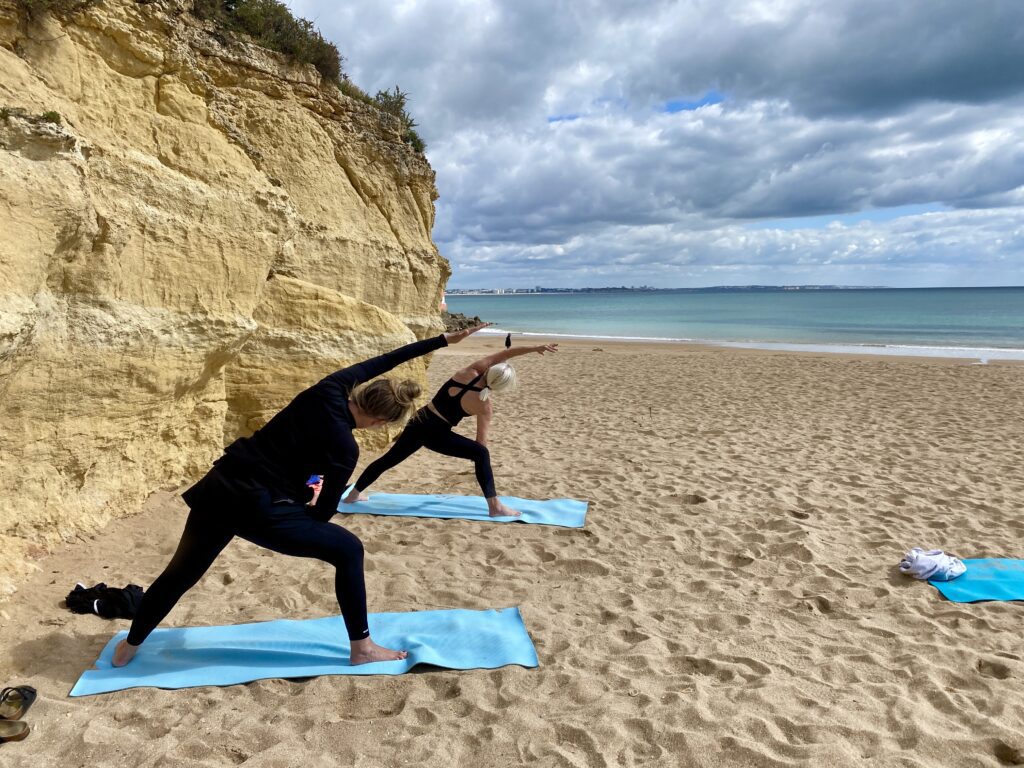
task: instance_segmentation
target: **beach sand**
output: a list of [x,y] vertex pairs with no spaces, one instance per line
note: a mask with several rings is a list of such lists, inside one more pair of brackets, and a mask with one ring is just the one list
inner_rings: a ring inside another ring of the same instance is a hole
[[[497,399],[491,446],[499,492],[538,498],[569,496],[592,502],[584,530],[443,520],[360,516],[344,521],[366,544],[370,611],[519,606],[539,653],[540,667],[458,672],[433,669],[397,677],[328,677],[176,691],[145,689],[74,699],[66,693],[114,632],[128,624],[68,613],[60,601],[76,581],[147,584],[161,571],[176,545],[187,509],[171,489],[155,493],[143,512],[47,557],[0,612],[0,684],[32,683],[41,693],[28,718],[35,730],[25,742],[0,746],[3,766],[733,766],[999,766],[1024,764],[1024,603],[953,604],[928,585],[900,575],[895,565],[909,547],[941,548],[964,557],[1024,557],[1024,366],[1009,364],[972,365],[969,361],[777,353],[691,346],[562,341],[559,355],[519,358],[520,389]],[[316,562],[288,558],[236,540],[167,619],[172,626],[237,623],[336,614],[331,568]],[[372,491],[475,493],[470,464],[422,452],[383,478]],[[474,338],[434,356],[431,384],[501,343],[501,338]]]

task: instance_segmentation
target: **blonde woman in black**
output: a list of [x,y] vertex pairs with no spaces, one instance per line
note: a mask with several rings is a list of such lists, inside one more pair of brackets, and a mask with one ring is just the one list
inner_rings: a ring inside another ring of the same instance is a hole
[[[506,361],[514,357],[532,353],[542,354],[557,352],[557,343],[503,350],[481,359],[458,371],[441,386],[430,403],[419,410],[388,452],[370,464],[360,476],[343,502],[350,503],[368,499],[364,492],[385,472],[411,456],[422,447],[444,455],[471,460],[474,464],[476,478],[485,498],[490,516],[517,516],[521,513],[504,505],[497,496],[487,440],[493,413],[490,394],[512,390],[516,384],[516,370]],[[472,440],[455,432],[453,428],[466,416],[476,416],[476,439]]]
[[[191,509],[178,548],[167,567],[146,592],[127,637],[115,648],[113,666],[129,664],[143,641],[189,589],[196,584],[235,535],[282,554],[323,560],[336,568],[335,591],[350,640],[352,665],[406,658],[406,651],[380,647],[370,638],[363,568],[363,548],[359,539],[347,529],[330,522],[358,459],[359,449],[352,433],[355,428],[372,429],[407,418],[421,389],[414,381],[370,380],[409,360],[460,341],[485,326],[480,326],[419,341],[331,374],[300,394],[251,437],[241,438],[228,446],[206,476],[182,495]],[[323,486],[312,506],[313,490],[305,484],[313,473],[324,474]]]

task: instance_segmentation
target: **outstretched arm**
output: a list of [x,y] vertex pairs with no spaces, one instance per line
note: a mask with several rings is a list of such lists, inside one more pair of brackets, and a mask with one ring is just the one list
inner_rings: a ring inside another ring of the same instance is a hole
[[490,324],[482,324],[477,326],[412,343],[340,370],[326,377],[350,388],[383,374],[403,363],[446,346],[456,343]]
[[478,373],[483,373],[493,366],[506,361],[512,358],[532,353],[544,354],[557,352],[557,343],[555,344],[548,344],[526,347],[521,347],[506,349],[475,361],[469,367],[474,369]]
[[457,331],[451,332],[444,334],[448,345],[457,343],[470,335],[489,326],[493,323],[481,323],[481,324]]
[[415,342],[390,351],[378,356],[339,370],[326,378],[342,384],[349,389],[389,371],[403,363],[446,346],[447,342],[444,336],[439,336]]

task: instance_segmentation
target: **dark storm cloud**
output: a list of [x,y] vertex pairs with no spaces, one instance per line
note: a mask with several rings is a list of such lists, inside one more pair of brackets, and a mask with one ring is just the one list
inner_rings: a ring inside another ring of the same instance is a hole
[[665,91],[666,79],[659,69],[674,73],[668,80],[684,93],[714,86],[741,99],[784,99],[806,114],[891,112],[928,100],[978,104],[1024,92],[1024,5],[1008,0],[989,0],[968,4],[946,0],[907,0],[895,4],[886,0],[858,0],[854,2],[726,2],[715,12],[709,6],[686,4],[687,12],[665,11],[654,28],[659,30],[651,58],[659,64],[630,76],[630,90],[656,100]]
[[[1024,4],[1016,0],[902,0],[829,0],[647,2],[507,0],[503,2],[435,0],[416,2],[350,4],[340,7],[308,0],[292,4],[298,12],[310,16],[340,46],[355,80],[371,90],[402,84],[444,135],[456,124],[520,122],[558,101],[588,108],[593,99],[621,99],[644,108],[675,99],[697,97],[714,88],[737,100],[784,100],[807,114],[893,112],[925,100],[980,104],[1024,92]],[[574,109],[545,113],[572,114]]]

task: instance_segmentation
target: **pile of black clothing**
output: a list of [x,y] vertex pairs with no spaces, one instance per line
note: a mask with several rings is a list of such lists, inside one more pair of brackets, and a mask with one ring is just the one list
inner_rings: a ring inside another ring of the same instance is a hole
[[101,583],[89,588],[80,583],[66,597],[67,607],[73,612],[82,614],[91,613],[108,619],[117,618],[133,619],[135,616],[144,593],[143,589],[138,585],[130,584],[123,588],[113,588]]

